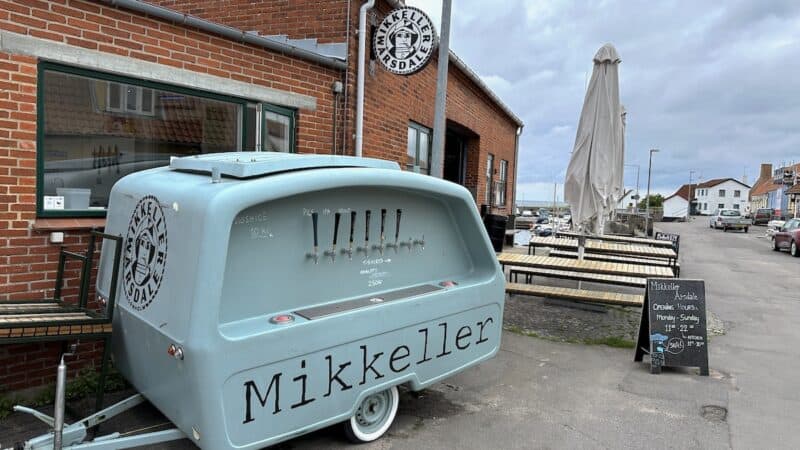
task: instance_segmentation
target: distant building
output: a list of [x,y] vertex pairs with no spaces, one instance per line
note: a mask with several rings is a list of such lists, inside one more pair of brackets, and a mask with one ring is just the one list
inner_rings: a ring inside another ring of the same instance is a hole
[[618,209],[630,210],[631,211],[637,209],[638,199],[638,195],[637,191],[631,189],[626,191],[624,195],[619,201],[617,205]]
[[727,208],[730,209],[738,209],[744,212],[749,212],[750,208],[749,200],[751,187],[733,178],[721,178],[710,180],[697,185],[695,193],[697,213],[703,215],[711,215],[717,209]]
[[766,163],[761,165],[760,177],[753,186],[750,196],[750,202],[751,210],[762,208],[774,209],[777,216],[795,216],[798,198],[796,191],[800,190],[798,179],[800,175],[800,163],[788,166],[781,167],[774,170],[772,164]]
[[687,210],[692,214],[696,214],[696,206],[689,208],[694,203],[697,185],[698,184],[683,184],[676,192],[665,199],[663,203],[663,217],[667,220],[687,217]]

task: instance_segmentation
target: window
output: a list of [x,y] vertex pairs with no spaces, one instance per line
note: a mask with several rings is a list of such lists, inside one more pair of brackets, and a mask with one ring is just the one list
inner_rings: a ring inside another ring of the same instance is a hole
[[705,203],[703,205],[703,210],[708,210],[708,205],[709,204]]
[[734,190],[734,195],[733,193],[734,198],[739,198],[741,195],[741,191],[739,190]]
[[430,174],[431,133],[430,129],[410,121],[408,129],[407,157],[406,168],[419,173]]
[[724,204],[723,203],[719,203],[718,206],[719,209],[723,209],[724,208]]
[[718,197],[723,198],[721,197],[725,197],[725,191],[724,189],[720,189],[718,193]]
[[500,160],[500,166],[499,179],[496,186],[495,191],[495,206],[505,206],[506,202],[506,194],[508,165],[508,161],[504,160]]
[[261,138],[262,145],[260,150],[265,151],[288,152],[294,152],[294,110],[283,108],[277,106],[264,104],[262,107],[263,120],[261,132],[262,140]]
[[494,161],[494,155],[490,153],[487,158],[486,177],[486,190],[485,194],[484,203],[488,205],[491,203],[492,196],[491,194],[492,190],[492,186],[494,167],[493,169]]
[[[137,171],[167,165],[171,157],[242,150],[254,150],[257,142],[254,131],[259,108],[241,99],[45,62],[39,62],[37,136],[37,213],[41,216],[104,216],[111,188],[118,179]],[[271,115],[264,114],[264,147],[276,151],[292,151],[294,144],[294,111],[262,104]]]
[[107,97],[105,104],[105,110],[111,112],[136,114],[150,116],[154,116],[155,92],[153,89],[132,85],[113,82],[108,82]]
[[738,210],[740,207],[740,205],[739,204],[735,204],[734,203],[733,208]]

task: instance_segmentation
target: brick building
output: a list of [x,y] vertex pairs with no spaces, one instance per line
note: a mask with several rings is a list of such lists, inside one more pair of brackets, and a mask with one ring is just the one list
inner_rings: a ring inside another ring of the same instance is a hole
[[[252,2],[245,0],[154,0],[150,1],[0,0],[0,301],[52,297],[59,247],[84,250],[89,229],[103,226],[109,191],[115,180],[131,172],[167,164],[171,156],[238,150],[255,150],[352,155],[355,117],[359,3],[345,0]],[[478,205],[490,204],[497,213],[510,214],[514,202],[515,166],[521,122],[460,59],[451,53],[448,86],[444,177],[470,189]],[[436,55],[426,68],[406,78],[382,70],[368,52],[365,88],[363,155],[398,161],[405,170],[429,171],[436,82]],[[0,394],[53,382],[59,345],[27,344],[0,347]],[[401,5],[397,0],[379,0],[368,15],[370,31],[389,10]],[[97,344],[82,343],[75,371],[98,356]],[[68,267],[64,297],[77,294],[77,267]],[[53,242],[53,232],[64,232],[63,242]]]

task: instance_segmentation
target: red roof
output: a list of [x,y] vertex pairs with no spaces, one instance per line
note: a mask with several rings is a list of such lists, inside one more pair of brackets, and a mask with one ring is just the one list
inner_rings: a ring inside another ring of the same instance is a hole
[[786,193],[789,194],[800,194],[800,182],[797,183],[789,189],[788,189]]
[[698,188],[709,188],[730,180],[740,184],[750,189],[750,186],[745,184],[740,181],[733,178],[720,178],[716,179],[712,179],[705,182],[701,183],[696,186]]
[[764,179],[757,181],[753,187],[750,192],[750,197],[766,195],[766,194],[775,190],[779,189],[781,185],[778,183],[774,183],[770,177],[769,179]]
[[666,200],[673,197],[677,196],[682,198],[685,200],[694,199],[696,190],[698,186],[697,184],[684,184],[673,194],[665,199]]

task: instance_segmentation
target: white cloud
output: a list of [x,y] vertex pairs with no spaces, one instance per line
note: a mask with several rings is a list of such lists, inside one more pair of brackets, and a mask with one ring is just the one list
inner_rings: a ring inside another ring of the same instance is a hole
[[[800,3],[795,0],[703,2],[634,2],[615,0],[576,3],[545,0],[506,0],[498,3],[481,0],[453,1],[451,48],[479,75],[526,124],[520,143],[519,191],[545,200],[552,199],[551,180],[561,178],[568,163],[594,52],[607,41],[615,44],[621,56],[620,77],[620,97],[627,109],[626,163],[639,164],[642,192],[646,184],[648,148],[662,149],[653,159],[652,190],[668,195],[688,180],[689,170],[701,171],[705,179],[729,176],[739,178],[746,169],[752,183],[761,162],[800,160],[800,100],[800,32]],[[422,7],[440,24],[441,0],[410,0],[406,3]],[[635,186],[635,169],[626,168],[626,186]]]

